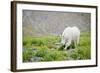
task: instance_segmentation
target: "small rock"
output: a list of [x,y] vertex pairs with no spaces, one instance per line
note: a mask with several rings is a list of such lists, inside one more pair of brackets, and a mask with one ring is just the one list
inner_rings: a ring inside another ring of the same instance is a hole
[[33,57],[29,60],[32,62],[37,62],[42,60],[42,57]]
[[37,52],[39,50],[35,48],[32,48],[33,53],[34,52]]

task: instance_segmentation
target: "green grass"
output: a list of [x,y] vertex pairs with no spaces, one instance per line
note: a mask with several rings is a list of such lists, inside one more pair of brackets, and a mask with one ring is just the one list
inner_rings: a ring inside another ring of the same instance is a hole
[[[90,33],[88,32],[82,32],[80,36],[80,44],[74,49],[72,49],[72,51],[67,50],[65,51],[63,50],[64,46],[58,45],[55,43],[59,43],[61,39],[59,36],[55,36],[39,37],[24,37],[23,40],[23,47],[25,51],[23,51],[23,62],[32,62],[47,61],[56,61],[71,60],[77,60],[90,59],[91,57],[90,53],[91,54],[90,50],[91,52],[91,48],[90,45],[91,47]],[[39,57],[41,59],[37,60],[32,60],[30,59],[35,57]],[[33,49],[34,49],[38,50],[35,52],[34,53]]]

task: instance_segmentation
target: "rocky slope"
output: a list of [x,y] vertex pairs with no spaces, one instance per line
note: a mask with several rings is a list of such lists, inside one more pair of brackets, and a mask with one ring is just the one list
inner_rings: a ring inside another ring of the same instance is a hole
[[27,10],[23,10],[23,20],[22,18],[23,24],[22,22],[23,26],[23,36],[41,36],[56,35],[60,35],[66,27],[71,26],[76,26],[82,31],[90,31],[90,24],[91,24],[90,22],[91,14],[87,13],[77,13],[73,12],[75,13],[69,12],[60,12],[44,11],[39,11]]

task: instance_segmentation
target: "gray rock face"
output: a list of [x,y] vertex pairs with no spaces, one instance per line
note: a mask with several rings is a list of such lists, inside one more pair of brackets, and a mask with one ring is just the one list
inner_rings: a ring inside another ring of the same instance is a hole
[[55,35],[60,35],[67,26],[76,26],[82,31],[90,31],[90,24],[91,24],[90,22],[91,14],[87,13],[79,13],[73,12],[75,13],[71,12],[59,12],[45,11],[41,11],[27,10],[23,10],[23,20],[22,18],[23,22],[23,35],[34,36],[40,36]]

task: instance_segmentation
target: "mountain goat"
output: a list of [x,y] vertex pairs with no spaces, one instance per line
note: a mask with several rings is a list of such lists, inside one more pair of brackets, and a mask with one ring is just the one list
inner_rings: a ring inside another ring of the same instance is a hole
[[74,26],[75,27],[69,27],[65,28],[65,29],[62,34],[61,39],[61,44],[64,45],[65,45],[64,50],[68,49],[68,47],[72,46],[73,44],[75,48],[79,43],[80,35],[80,29],[79,31],[78,27]]

